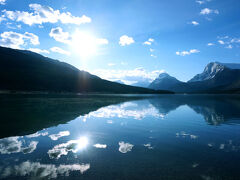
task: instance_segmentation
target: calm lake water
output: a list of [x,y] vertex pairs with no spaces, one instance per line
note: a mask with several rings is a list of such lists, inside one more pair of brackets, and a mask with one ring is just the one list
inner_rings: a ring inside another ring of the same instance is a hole
[[5,179],[85,179],[117,180],[124,179],[128,180],[141,179],[174,180],[240,180],[240,96],[215,95],[171,95],[149,96],[110,96],[105,95],[61,97],[53,96],[18,96],[0,96],[0,103],[1,124],[0,131],[0,178]]

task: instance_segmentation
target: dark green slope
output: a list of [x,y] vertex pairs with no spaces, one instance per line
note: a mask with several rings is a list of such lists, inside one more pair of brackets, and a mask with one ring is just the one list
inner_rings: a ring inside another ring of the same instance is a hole
[[140,88],[131,86],[124,85],[105,80],[102,79],[87,72],[78,70],[78,69],[66,63],[51,59],[38,54],[33,52],[27,51],[16,50],[8,48],[0,47],[0,90],[27,91],[37,91],[58,92],[89,93],[93,92],[104,93],[170,93],[167,91],[156,91],[144,88]]

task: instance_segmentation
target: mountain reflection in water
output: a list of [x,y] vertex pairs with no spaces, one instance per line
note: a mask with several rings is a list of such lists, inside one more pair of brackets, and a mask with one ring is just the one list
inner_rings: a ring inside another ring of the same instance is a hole
[[240,133],[240,96],[220,95],[174,95],[132,96],[119,96],[101,95],[60,97],[54,96],[25,96],[1,96],[0,107],[1,119],[0,138],[0,178],[7,179],[85,179],[168,179],[179,180],[192,179],[196,180],[215,179],[238,179],[240,162],[240,143],[239,139]]

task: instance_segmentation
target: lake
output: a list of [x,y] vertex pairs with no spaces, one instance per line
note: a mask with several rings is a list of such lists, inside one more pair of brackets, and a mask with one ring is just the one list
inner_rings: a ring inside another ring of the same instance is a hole
[[117,95],[81,95],[77,96],[37,95],[0,95],[0,104],[1,123],[0,132],[0,178],[5,179],[70,179],[133,180],[137,179],[176,180],[240,180],[240,96],[236,95]]

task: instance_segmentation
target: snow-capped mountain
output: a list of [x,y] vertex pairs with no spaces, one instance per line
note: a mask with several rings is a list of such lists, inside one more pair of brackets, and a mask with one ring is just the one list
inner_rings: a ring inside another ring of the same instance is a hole
[[195,76],[190,80],[187,82],[194,82],[208,80],[214,78],[218,73],[222,72],[225,68],[234,69],[240,69],[240,64],[228,63],[226,63],[212,62],[208,64],[205,68],[203,72],[204,73],[198,74]]
[[166,73],[161,73],[149,86],[149,88],[157,90],[163,89],[164,90],[169,90],[174,86],[178,84],[181,84],[182,82],[178,80],[174,77],[173,77]]
[[173,77],[166,73],[163,73],[159,75],[159,77],[154,80],[149,86],[149,88],[158,90],[162,89],[163,90],[170,90],[179,93],[239,93],[240,91],[240,64],[212,62],[207,65],[202,73],[195,76],[189,81],[187,82],[182,82]]

